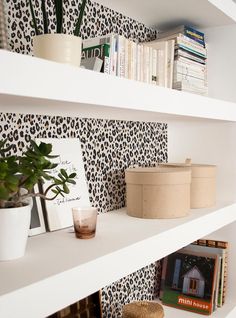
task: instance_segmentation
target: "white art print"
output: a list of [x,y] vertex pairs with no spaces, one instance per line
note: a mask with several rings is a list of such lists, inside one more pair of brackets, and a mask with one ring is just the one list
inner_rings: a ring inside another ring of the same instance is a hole
[[[49,230],[51,231],[60,229],[71,226],[73,225],[72,212],[72,207],[80,206],[90,206],[89,196],[88,191],[84,168],[84,163],[83,163],[81,147],[79,139],[75,138],[63,139],[46,138],[44,139],[36,139],[37,145],[41,141],[45,143],[52,143],[52,155],[58,155],[58,157],[51,160],[59,165],[50,173],[54,176],[57,176],[60,169],[66,169],[67,174],[76,173],[76,178],[75,176],[76,185],[68,184],[70,192],[69,194],[64,194],[64,197],[58,194],[57,198],[52,201],[45,200],[45,204]],[[43,185],[44,190],[51,184],[50,181],[46,181]],[[47,196],[53,197],[54,193],[49,191]]]

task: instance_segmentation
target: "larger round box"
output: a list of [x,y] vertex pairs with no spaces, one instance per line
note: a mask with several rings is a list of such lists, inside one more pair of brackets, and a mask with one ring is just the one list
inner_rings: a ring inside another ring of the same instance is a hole
[[216,202],[216,165],[196,164],[169,163],[166,164],[161,164],[161,167],[175,168],[182,168],[191,169],[191,173],[192,177],[191,181],[190,202],[190,207],[194,209],[197,208],[206,208],[214,206]]
[[155,218],[171,218],[184,217],[189,213],[190,207],[190,193],[191,171],[190,169],[178,168],[130,168],[125,171],[126,191],[127,214],[134,217],[154,219]]
[[122,311],[122,318],[163,318],[164,316],[164,312],[163,307],[159,304],[154,302],[142,301],[137,301],[124,305]]

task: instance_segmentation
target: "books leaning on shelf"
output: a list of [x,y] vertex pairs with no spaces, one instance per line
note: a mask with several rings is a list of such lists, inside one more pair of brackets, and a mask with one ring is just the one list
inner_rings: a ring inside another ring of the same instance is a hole
[[100,37],[83,40],[82,59],[82,65],[87,64],[86,59],[99,58],[103,60],[103,64],[101,72],[147,83],[197,94],[206,95],[208,92],[206,63],[207,59],[207,51],[204,38],[204,34],[192,28],[185,26],[181,26],[173,30],[159,34],[157,40],[141,43],[137,43],[117,34],[110,34]]
[[[82,57],[81,65],[87,64],[86,60],[97,57],[103,60],[103,65],[101,72],[125,78],[144,82],[156,85],[167,86],[167,75],[166,71],[168,64],[167,58],[168,51],[162,51],[162,49],[157,49],[129,40],[122,36],[115,34],[109,34],[105,36],[83,40]],[[174,56],[174,47],[173,45],[171,54]],[[172,72],[167,73],[172,76]],[[169,85],[172,80],[168,80]]]
[[221,307],[225,301],[225,295],[227,275],[227,253],[228,243],[226,242],[211,240],[199,240],[164,258],[163,262],[161,282],[160,299],[162,300],[163,304],[181,309],[208,315],[217,310],[217,307]]

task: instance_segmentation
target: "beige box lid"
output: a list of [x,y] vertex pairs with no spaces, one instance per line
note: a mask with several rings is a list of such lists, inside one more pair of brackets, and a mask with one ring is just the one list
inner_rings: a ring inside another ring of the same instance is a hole
[[191,161],[191,159],[187,159],[186,158],[185,163],[165,163],[159,164],[160,167],[179,168],[190,168],[192,172],[192,178],[215,178],[216,176],[217,165],[201,164],[193,164]]
[[191,169],[187,169],[178,167],[173,168],[163,167],[139,167],[137,168],[129,168],[125,170],[125,180],[127,184],[141,184],[158,185],[169,184],[167,185],[176,184],[186,184],[191,183]]

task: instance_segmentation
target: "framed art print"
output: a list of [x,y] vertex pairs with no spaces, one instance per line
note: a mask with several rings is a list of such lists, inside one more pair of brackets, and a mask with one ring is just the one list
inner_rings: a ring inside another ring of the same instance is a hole
[[[76,183],[75,185],[71,184],[68,185],[70,191],[69,194],[64,194],[64,197],[59,195],[52,201],[45,200],[45,207],[48,227],[49,231],[57,230],[63,228],[73,226],[72,211],[72,207],[79,207],[90,206],[89,196],[85,174],[81,148],[80,140],[76,138],[61,139],[51,138],[47,138],[43,139],[36,139],[37,145],[41,141],[45,143],[52,143],[52,155],[58,155],[58,157],[50,160],[58,164],[58,165],[53,171],[51,175],[57,176],[61,168],[65,169],[68,174],[76,173],[75,179]],[[42,185],[43,191],[51,184],[49,180]],[[54,193],[50,190],[48,193],[48,197],[53,197]]]
[[[43,233],[46,231],[43,213],[41,202],[41,199],[38,197],[34,197],[32,198],[33,202],[33,205],[31,211],[31,219],[29,232],[29,236],[31,236]],[[39,192],[38,185],[35,185],[34,190],[37,194]]]

